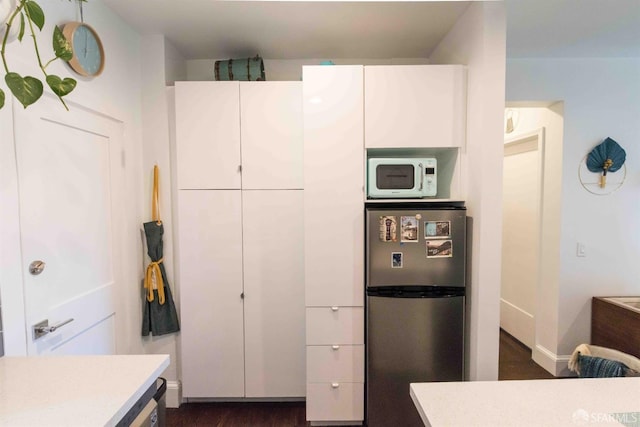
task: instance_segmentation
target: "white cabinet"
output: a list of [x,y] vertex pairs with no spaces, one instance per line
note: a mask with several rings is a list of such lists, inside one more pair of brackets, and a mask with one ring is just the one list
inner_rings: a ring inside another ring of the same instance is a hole
[[394,147],[398,148],[449,147],[460,147],[464,145],[466,121],[466,73],[463,65],[415,65],[399,66],[365,66],[365,147],[370,148],[381,148]]
[[303,147],[301,143],[303,136],[301,82],[242,82],[240,87],[241,103],[241,118],[242,189],[303,189]]
[[328,345],[351,344],[364,344],[364,314],[363,307],[334,307],[308,307],[306,310],[306,320],[307,328],[306,333],[307,341],[307,345]]
[[240,125],[239,82],[175,82],[176,126],[177,189],[241,189],[240,164]]
[[363,251],[364,233],[364,157],[363,134],[363,66],[308,66],[303,68],[304,130],[304,177],[305,199],[304,206],[305,228],[305,281],[307,306],[363,306],[364,255]]
[[305,334],[303,255],[303,190],[275,190],[271,191],[243,191],[243,229],[245,314],[245,353],[246,397],[305,396],[305,365],[304,348]]
[[[302,162],[302,90],[300,82],[235,83],[236,91],[225,92],[230,86],[223,82],[189,82],[176,85],[176,126],[182,122],[183,133],[177,132],[178,218],[178,279],[182,323],[181,342],[181,366],[184,398],[261,398],[302,397],[306,394],[305,371],[305,336]],[[214,112],[216,102],[230,106],[233,101],[223,99],[222,91],[236,100],[235,118],[227,120],[231,127],[239,126],[238,159],[233,151],[227,159],[215,158],[216,162],[235,162],[239,175],[237,187],[224,185],[216,178],[202,180],[199,171],[188,170],[197,165],[210,169],[214,163],[209,162],[216,152],[209,146],[214,139],[199,140],[184,129],[188,124],[199,126],[201,137],[222,126]]]
[[232,82],[176,82],[176,130],[177,182],[180,189],[302,189],[302,91],[300,82]]
[[364,345],[339,345],[336,344],[323,346],[319,345],[307,347],[307,383],[335,383],[351,382],[360,383],[364,382]]
[[364,317],[363,304],[364,258],[364,146],[363,66],[303,66],[304,160],[304,231],[306,311],[307,377],[306,419],[316,424],[362,422],[364,414]]
[[244,393],[244,360],[242,280],[242,226],[241,191],[219,191],[181,190],[178,195],[179,235],[179,274],[181,318],[181,357],[183,393],[185,397],[242,397]]
[[316,420],[333,423],[350,422],[363,420],[364,406],[364,383],[311,383],[307,385],[307,395],[306,414],[307,420]]

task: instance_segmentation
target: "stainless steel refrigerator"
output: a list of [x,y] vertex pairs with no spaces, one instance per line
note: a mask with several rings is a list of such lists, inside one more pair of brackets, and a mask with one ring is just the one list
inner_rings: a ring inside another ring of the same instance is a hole
[[464,380],[464,339],[466,235],[466,210],[462,203],[448,204],[406,204],[368,203],[366,210],[366,417],[368,427],[385,426],[423,426],[422,422],[410,396],[409,384],[413,382],[460,381]]

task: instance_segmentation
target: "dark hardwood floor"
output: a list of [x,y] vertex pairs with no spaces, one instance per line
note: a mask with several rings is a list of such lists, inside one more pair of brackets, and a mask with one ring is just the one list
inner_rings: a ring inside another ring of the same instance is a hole
[[166,413],[167,427],[303,427],[307,427],[305,408],[305,402],[215,402],[199,403],[191,402],[183,404],[177,409],[168,408]]
[[531,350],[522,343],[506,332],[501,329],[500,334],[499,361],[499,380],[542,379],[551,379],[555,377],[531,359]]
[[[182,404],[180,408],[168,408],[166,413],[167,427],[305,427],[309,425],[306,421],[305,402],[283,402],[279,403],[267,402],[215,402],[199,403],[191,402]],[[530,379],[545,379],[554,377],[541,367],[531,360],[531,350],[501,329],[500,334],[499,369],[499,380]]]

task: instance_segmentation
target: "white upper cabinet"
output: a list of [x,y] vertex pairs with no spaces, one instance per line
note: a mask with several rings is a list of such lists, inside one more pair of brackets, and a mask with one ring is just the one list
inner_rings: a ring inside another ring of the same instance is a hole
[[240,116],[239,81],[229,82],[176,82],[175,96],[176,108],[176,139],[179,143],[176,148],[177,162],[177,179],[178,189],[241,189],[240,158]]
[[460,147],[464,145],[466,122],[466,71],[463,65],[421,65],[401,66],[365,66],[364,97],[365,123],[365,148],[412,148],[435,147]]
[[240,87],[242,170],[242,189],[303,189],[303,151],[302,82],[241,82]]

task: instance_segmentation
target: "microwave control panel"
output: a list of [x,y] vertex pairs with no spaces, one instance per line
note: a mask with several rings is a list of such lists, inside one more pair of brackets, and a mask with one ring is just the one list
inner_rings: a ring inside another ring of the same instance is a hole
[[437,180],[436,159],[424,159],[424,189],[424,196],[436,196],[437,192]]

